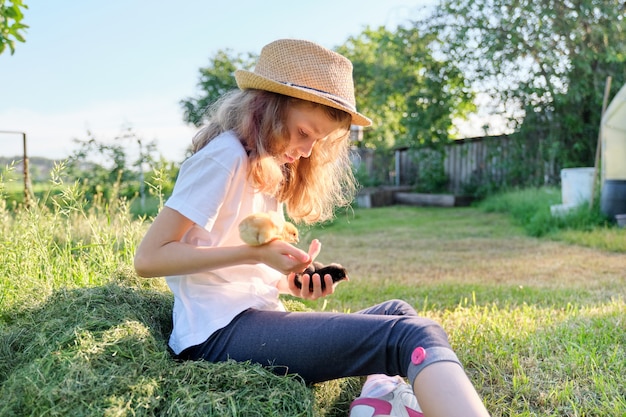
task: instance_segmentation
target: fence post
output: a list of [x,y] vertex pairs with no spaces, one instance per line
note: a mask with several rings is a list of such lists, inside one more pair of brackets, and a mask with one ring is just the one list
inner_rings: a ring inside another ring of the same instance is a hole
[[0,133],[11,134],[18,134],[22,136],[23,146],[23,170],[24,192],[24,203],[25,207],[29,207],[30,205],[31,190],[30,189],[29,164],[28,156],[27,151],[27,137],[25,132],[15,131],[0,131]]
[[607,108],[611,85],[612,77],[608,76],[606,80],[604,93],[601,114],[601,119],[597,141],[596,152],[595,156],[594,169],[592,184],[591,197],[589,203],[589,208],[592,209],[596,191],[596,185],[598,173],[600,157],[602,150],[601,144],[602,140],[602,119]]

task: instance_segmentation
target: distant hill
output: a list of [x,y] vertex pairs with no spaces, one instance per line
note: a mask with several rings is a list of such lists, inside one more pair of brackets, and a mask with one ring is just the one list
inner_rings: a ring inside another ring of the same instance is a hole
[[[54,166],[54,164],[61,161],[46,158],[44,157],[35,157],[28,157],[29,167],[29,172],[31,181],[46,181],[50,179],[50,173]],[[5,157],[0,156],[0,169],[3,169],[8,166],[13,166],[16,173],[23,173],[23,156]]]

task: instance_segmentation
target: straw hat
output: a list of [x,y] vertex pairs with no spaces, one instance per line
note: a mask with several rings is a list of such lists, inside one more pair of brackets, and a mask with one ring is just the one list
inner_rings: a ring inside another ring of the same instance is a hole
[[291,39],[281,39],[273,42],[263,47],[254,71],[239,70],[235,71],[235,78],[240,89],[258,89],[273,92],[322,104],[342,110],[352,115],[352,125],[370,126],[372,120],[357,112],[356,107],[352,74],[352,63],[346,58],[313,42]]

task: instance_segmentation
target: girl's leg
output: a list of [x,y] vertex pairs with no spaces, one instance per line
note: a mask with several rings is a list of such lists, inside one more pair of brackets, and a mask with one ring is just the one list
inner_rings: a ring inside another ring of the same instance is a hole
[[[391,302],[354,314],[315,312],[284,312],[249,309],[238,316],[227,326],[214,334],[204,343],[187,349],[179,356],[184,359],[203,359],[214,362],[232,359],[239,361],[252,361],[272,368],[278,373],[297,373],[307,382],[312,383],[350,376],[362,376],[379,373],[406,376],[413,346],[421,346],[426,349],[437,347],[447,352],[456,360],[454,353],[450,350],[446,335],[438,324],[428,319],[419,317],[406,308],[406,303]],[[400,315],[384,315],[393,312]]]
[[272,368],[275,372],[299,374],[304,380],[310,383],[350,376],[361,376],[381,373],[389,375],[408,376],[425,416],[488,416],[487,412],[447,341],[447,336],[440,326],[431,320],[419,317],[406,303],[393,301],[353,314],[331,313],[293,313],[248,309],[202,344],[185,350],[180,356],[189,359],[203,359],[214,362],[232,359],[240,361],[252,361]]
[[[373,409],[379,410],[376,408],[381,402],[386,403],[388,399],[392,398],[397,394],[391,394],[402,385],[406,385],[403,378],[397,375],[393,376],[384,374],[373,374],[368,376],[362,388],[359,398],[352,403],[350,416],[365,415],[371,415]],[[401,300],[391,300],[386,302],[364,310],[358,311],[359,314],[403,315],[414,316],[418,316],[412,306]],[[410,395],[411,398],[403,391],[400,399],[401,405],[415,411],[419,411],[419,405],[414,395]],[[364,411],[358,411],[359,407],[364,408]]]
[[398,316],[411,316],[418,317],[417,313],[413,307],[405,301],[397,299],[393,299],[378,304],[368,308],[355,312],[355,314],[370,314],[375,315]]
[[424,416],[442,416],[486,417],[490,416],[478,394],[462,368],[457,364],[450,362],[438,362],[425,367],[417,376],[413,384],[413,388]]

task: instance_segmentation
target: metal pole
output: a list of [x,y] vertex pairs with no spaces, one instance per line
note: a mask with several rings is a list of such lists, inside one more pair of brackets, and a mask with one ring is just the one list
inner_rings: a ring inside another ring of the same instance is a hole
[[395,174],[396,172],[395,179],[395,185],[400,187],[401,183],[401,155],[400,150],[396,150],[395,153]]
[[144,162],[143,148],[141,139],[137,139],[139,147],[139,162],[140,186],[139,190],[140,194],[140,201],[141,209],[144,210],[145,206],[145,183],[143,166]]
[[27,140],[26,133],[22,131],[23,143],[23,167],[24,189],[24,201],[25,207],[30,207],[30,201],[31,193],[30,186],[29,165],[29,161],[27,151]]
[[29,167],[29,163],[27,151],[27,138],[25,132],[17,131],[0,131],[0,133],[11,134],[18,134],[22,136],[23,142],[23,170],[24,192],[24,205],[28,208],[30,205],[30,199],[31,195],[30,188]]
[[598,134],[596,151],[592,184],[591,197],[589,203],[589,207],[591,210],[595,198],[596,190],[596,185],[598,174],[599,167],[600,163],[600,155],[602,151],[601,143],[602,139],[602,119],[604,115],[608,103],[608,99],[610,92],[612,77],[608,76],[606,80],[601,115],[601,121]]

